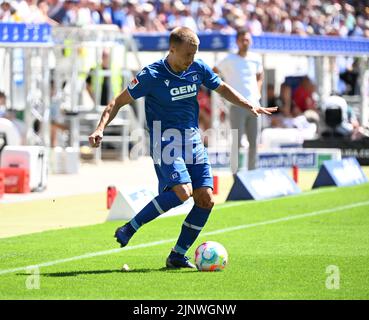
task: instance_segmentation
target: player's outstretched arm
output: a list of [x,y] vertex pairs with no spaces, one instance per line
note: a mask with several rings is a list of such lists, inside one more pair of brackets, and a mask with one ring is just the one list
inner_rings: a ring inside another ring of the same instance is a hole
[[257,106],[254,106],[236,90],[226,83],[222,81],[218,88],[215,91],[221,95],[224,98],[233,104],[245,108],[250,109],[250,111],[254,113],[257,117],[260,114],[267,114],[269,115],[276,111],[277,111],[278,107],[270,107],[266,108]]
[[118,112],[121,107],[127,104],[130,104],[133,100],[129,93],[126,89],[120,93],[117,97],[110,102],[104,110],[101,117],[98,125],[96,129],[89,137],[89,142],[90,146],[96,148],[100,146],[103,136],[103,132],[107,125],[114,119]]

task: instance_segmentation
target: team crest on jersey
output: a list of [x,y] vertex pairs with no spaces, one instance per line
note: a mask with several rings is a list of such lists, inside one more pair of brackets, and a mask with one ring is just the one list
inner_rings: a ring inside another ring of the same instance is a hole
[[129,89],[132,89],[137,86],[138,83],[139,85],[139,82],[137,78],[136,77],[130,82],[129,87]]
[[179,177],[179,173],[175,171],[175,173],[174,171],[171,175],[171,179],[174,180],[178,179]]
[[198,75],[197,74],[192,76],[193,81],[197,81],[198,79]]
[[164,82],[168,88],[170,81],[169,80],[165,80]]

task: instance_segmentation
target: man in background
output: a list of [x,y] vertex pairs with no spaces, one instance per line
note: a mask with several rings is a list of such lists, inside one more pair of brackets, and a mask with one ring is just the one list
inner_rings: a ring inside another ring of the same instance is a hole
[[[221,74],[222,78],[245,97],[249,101],[255,106],[260,106],[261,91],[263,78],[263,69],[262,64],[259,58],[249,53],[249,48],[252,43],[251,35],[247,30],[243,29],[237,32],[236,41],[238,48],[238,52],[229,54],[213,68],[214,72]],[[241,139],[244,133],[246,133],[249,145],[248,156],[248,170],[255,169],[256,165],[257,144],[258,124],[258,119],[251,111],[244,108],[240,108],[235,105],[231,105],[230,110],[230,115],[231,129],[238,129],[238,141],[232,141],[231,160],[231,168],[234,175],[238,170],[238,162]]]

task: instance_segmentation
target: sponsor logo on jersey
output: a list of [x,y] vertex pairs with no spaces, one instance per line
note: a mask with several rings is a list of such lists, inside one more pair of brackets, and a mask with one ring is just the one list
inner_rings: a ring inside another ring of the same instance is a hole
[[170,81],[169,80],[165,80],[164,82],[168,88]]
[[136,77],[130,82],[129,87],[129,89],[132,89],[136,87],[139,82],[137,78]]
[[183,99],[195,96],[197,95],[197,88],[196,84],[194,84],[190,85],[172,88],[170,91],[170,93],[172,97],[172,101],[180,100]]
[[198,75],[197,74],[192,76],[193,81],[197,81],[198,79]]

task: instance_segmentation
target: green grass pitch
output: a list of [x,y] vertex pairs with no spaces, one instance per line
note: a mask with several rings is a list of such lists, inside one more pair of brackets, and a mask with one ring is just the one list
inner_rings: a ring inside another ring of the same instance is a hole
[[[112,222],[80,228],[73,228],[0,239],[0,299],[196,299],[208,300],[213,299],[369,299],[369,183],[359,186],[340,188],[325,188],[295,196],[263,201],[248,201],[228,203],[215,207],[207,225],[188,253],[192,260],[196,246],[206,240],[218,241],[224,245],[229,255],[229,264],[223,272],[201,272],[194,270],[168,270],[164,268],[165,260],[179,233],[184,216],[175,216],[156,220],[145,226],[135,235],[127,249],[105,252],[119,247],[113,237],[114,229],[123,222]],[[30,275],[23,267],[41,264],[40,270],[39,289],[27,289]],[[336,287],[327,286],[330,275],[328,267],[333,265],[335,269]],[[123,264],[128,264],[130,271],[121,271]],[[99,252],[104,254],[81,257],[86,254]],[[59,260],[74,258],[68,261]]]

